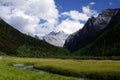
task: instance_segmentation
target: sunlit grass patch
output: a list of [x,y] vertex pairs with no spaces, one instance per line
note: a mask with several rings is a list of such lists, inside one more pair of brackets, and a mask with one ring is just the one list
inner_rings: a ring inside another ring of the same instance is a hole
[[50,72],[63,75],[70,76],[78,77],[91,78],[98,80],[116,80],[120,79],[120,62],[118,59],[117,61],[113,60],[82,60],[66,59],[54,59],[50,58],[46,59],[38,58],[23,58],[9,57],[5,57],[5,59],[3,59],[3,61],[9,64],[14,63],[32,64],[33,64],[35,68],[44,70]]
[[39,74],[39,73],[27,70],[19,69],[21,68],[14,67],[10,65],[9,64],[9,63],[14,62],[19,63],[20,60],[21,63],[25,61],[25,62],[29,63],[29,61],[30,60],[30,64],[32,61],[30,58],[29,60],[25,59],[24,57],[24,59],[8,57],[6,58],[5,56],[4,59],[0,61],[0,80],[79,80],[77,78],[67,77],[58,75],[45,73],[46,74]]

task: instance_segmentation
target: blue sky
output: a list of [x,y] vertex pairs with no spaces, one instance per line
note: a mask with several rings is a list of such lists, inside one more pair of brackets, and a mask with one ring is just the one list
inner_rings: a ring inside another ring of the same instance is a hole
[[104,9],[113,8],[120,8],[120,0],[55,0],[56,4],[57,5],[60,12],[62,12],[72,10],[76,10],[81,11],[81,7],[84,6],[88,5],[89,3],[93,2],[97,3],[93,6],[92,5],[92,9],[94,9],[98,11],[99,12],[103,11]]
[[63,31],[68,34],[71,34],[82,28],[86,22],[91,16],[95,16],[95,17],[105,9],[112,8],[120,8],[120,0],[0,0],[0,11],[3,13],[0,13],[0,17],[6,21],[7,23],[11,25],[15,28],[24,33],[29,34],[27,33],[40,36],[43,36],[51,32],[52,31],[57,31],[55,32],[62,31]]

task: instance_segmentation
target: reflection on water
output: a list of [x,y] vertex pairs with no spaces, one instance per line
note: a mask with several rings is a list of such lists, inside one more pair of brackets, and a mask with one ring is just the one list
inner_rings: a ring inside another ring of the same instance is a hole
[[[41,70],[36,69],[35,70],[34,65],[30,65],[18,64],[13,64],[13,66],[18,67],[24,69],[33,71],[37,72],[41,74],[49,73],[49,74],[51,73]],[[79,80],[90,80],[92,79],[79,78]]]
[[48,73],[42,70],[35,69],[33,65],[29,65],[19,64],[13,64],[13,66],[22,68],[23,69],[29,70],[37,72],[41,74]]

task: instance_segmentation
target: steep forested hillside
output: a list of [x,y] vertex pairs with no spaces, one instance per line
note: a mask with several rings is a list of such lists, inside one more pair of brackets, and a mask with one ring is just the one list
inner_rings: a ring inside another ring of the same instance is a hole
[[117,23],[117,24],[110,26],[109,24],[109,28],[106,29],[96,40],[96,41],[83,48],[76,52],[74,53],[79,53],[81,55],[96,56],[120,56],[120,22]]
[[25,56],[32,57],[47,57],[58,56],[62,56],[62,54],[67,52],[68,51],[62,48],[58,48],[48,44],[48,43],[45,42],[35,38],[31,37],[27,35],[23,34],[17,30],[12,27],[2,20],[0,20],[0,51],[4,52],[9,55]]

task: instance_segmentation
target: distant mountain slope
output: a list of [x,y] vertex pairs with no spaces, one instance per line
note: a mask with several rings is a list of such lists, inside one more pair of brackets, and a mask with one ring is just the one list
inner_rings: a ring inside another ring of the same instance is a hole
[[102,33],[96,40],[96,41],[87,46],[83,48],[78,51],[74,52],[76,53],[81,55],[81,56],[85,55],[90,56],[120,56],[120,19],[119,22],[117,24],[113,25],[112,24],[108,26],[111,28],[106,29],[105,32]]
[[90,43],[94,41],[95,41],[96,38],[102,33],[103,33],[106,28],[108,28],[111,23],[113,23],[115,25],[120,19],[120,8],[116,8],[118,9],[110,9],[104,10],[100,15],[99,13],[98,17],[94,18],[95,17],[90,18],[84,26],[84,27],[75,33],[69,36],[65,42],[64,47],[68,48],[69,50],[73,52],[74,51],[79,50],[79,49],[84,47]]
[[62,54],[62,53],[66,52],[66,50],[62,48],[55,47],[41,40],[31,37],[27,35],[23,34],[17,30],[12,27],[2,20],[0,20],[0,51],[5,52],[9,55],[25,56],[34,57],[41,57],[54,56],[59,54],[59,52],[61,56]]
[[50,44],[55,45],[53,46],[63,47],[64,44],[66,39],[67,39],[68,35],[69,34],[67,34],[62,31],[58,31],[60,32],[52,32],[48,34],[43,37],[43,40],[49,43]]

